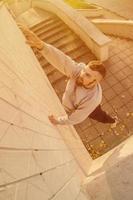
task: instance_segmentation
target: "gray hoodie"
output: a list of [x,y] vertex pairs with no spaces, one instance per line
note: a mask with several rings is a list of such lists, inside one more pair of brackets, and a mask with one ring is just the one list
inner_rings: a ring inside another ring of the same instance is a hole
[[44,44],[43,51],[42,49],[41,53],[49,63],[69,78],[62,100],[62,104],[67,113],[67,115],[58,117],[58,120],[59,124],[70,124],[72,125],[80,123],[88,117],[90,113],[92,113],[95,109],[101,102],[102,98],[102,90],[100,84],[98,84],[94,87],[89,89],[87,89],[82,86],[77,86],[76,83],[76,79],[80,73],[80,71],[87,65],[84,63],[77,63],[68,56],[63,53],[63,52],[49,44],[45,43]]

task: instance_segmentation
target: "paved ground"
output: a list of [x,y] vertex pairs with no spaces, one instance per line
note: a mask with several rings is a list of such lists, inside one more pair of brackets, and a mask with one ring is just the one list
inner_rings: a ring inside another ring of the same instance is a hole
[[125,17],[127,19],[133,19],[133,1],[131,0],[116,0],[118,1],[114,0],[88,0],[88,2],[96,4],[101,6],[111,11],[120,15],[121,16]]
[[109,125],[104,124],[88,119],[79,125],[76,125],[76,128],[82,140],[88,151],[89,151],[93,158],[96,158],[114,147],[131,135],[133,134],[133,41],[119,38],[111,37],[113,41],[110,47],[110,55],[109,59],[105,64],[107,68],[107,75],[105,79],[102,83],[103,91],[103,98],[102,105],[103,109],[109,112],[113,116],[117,115],[119,119],[119,123],[115,129],[111,129]]

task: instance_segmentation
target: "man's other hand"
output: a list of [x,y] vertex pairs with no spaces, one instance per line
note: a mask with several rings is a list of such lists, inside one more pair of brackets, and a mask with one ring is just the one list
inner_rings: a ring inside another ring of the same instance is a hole
[[55,125],[59,124],[58,120],[56,119],[54,115],[49,115],[48,117],[51,123]]

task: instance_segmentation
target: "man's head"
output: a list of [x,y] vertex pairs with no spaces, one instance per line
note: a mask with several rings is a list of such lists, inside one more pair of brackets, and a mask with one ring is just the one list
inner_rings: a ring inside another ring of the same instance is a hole
[[88,65],[85,66],[81,71],[79,76],[76,81],[77,85],[82,86],[84,86],[86,88],[91,88],[93,87],[98,83],[105,77],[106,71],[104,66],[102,62],[100,61],[94,60],[90,62],[89,61]]

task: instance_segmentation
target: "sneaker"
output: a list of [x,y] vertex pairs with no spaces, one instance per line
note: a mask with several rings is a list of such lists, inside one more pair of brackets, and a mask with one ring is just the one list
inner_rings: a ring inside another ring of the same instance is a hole
[[113,129],[114,127],[115,129],[119,121],[117,116],[114,117],[115,121],[116,122],[112,123],[110,127]]

